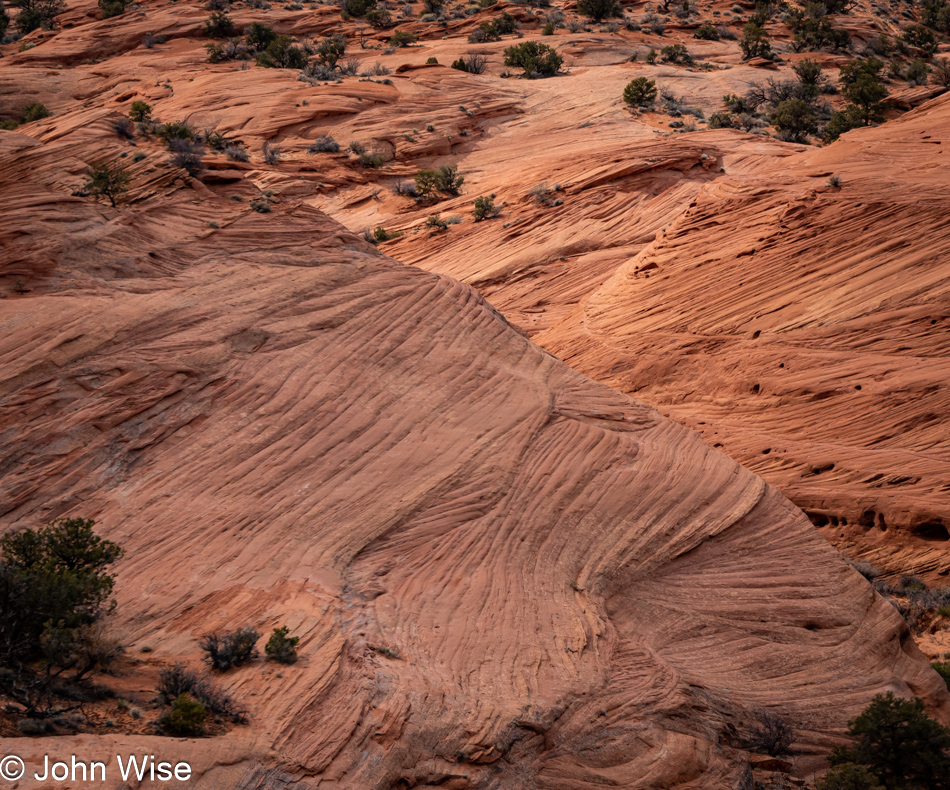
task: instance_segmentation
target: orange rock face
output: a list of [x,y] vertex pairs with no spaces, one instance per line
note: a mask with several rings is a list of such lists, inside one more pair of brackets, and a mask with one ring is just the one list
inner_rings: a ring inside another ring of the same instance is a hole
[[[723,130],[667,139],[615,107],[619,88],[640,68],[598,36],[566,42],[576,73],[540,84],[414,67],[381,81],[313,86],[284,71],[206,65],[198,31],[205,12],[174,7],[174,37],[163,51],[134,47],[146,24],[136,17],[83,21],[4,61],[0,82],[3,109],[17,105],[26,86],[45,86],[54,117],[0,135],[0,278],[0,460],[4,531],[68,514],[94,517],[104,535],[122,544],[113,632],[131,650],[149,645],[154,663],[197,662],[201,635],[247,624],[266,632],[284,623],[301,638],[299,662],[286,668],[257,663],[220,677],[250,707],[250,723],[215,739],[182,741],[139,735],[69,738],[69,747],[162,752],[193,763],[199,787],[234,786],[261,767],[326,788],[732,788],[750,761],[741,744],[757,710],[778,710],[797,727],[795,772],[808,777],[875,693],[923,696],[935,716],[950,717],[950,698],[897,614],[758,470],[816,513],[844,514],[838,501],[872,483],[831,485],[853,459],[921,477],[893,490],[894,513],[875,504],[891,526],[910,491],[939,517],[939,420],[909,424],[905,413],[941,412],[934,300],[942,298],[945,233],[907,245],[894,241],[946,216],[941,147],[924,140],[947,113],[939,98],[902,121],[906,144],[889,142],[893,122],[818,152]],[[155,137],[120,138],[112,125],[136,97],[152,101],[156,116],[218,128],[253,151],[249,164],[210,154],[204,182],[173,166]],[[442,213],[469,211],[473,195],[497,192],[504,216],[428,235],[424,209],[383,188],[448,154],[462,162],[467,192],[440,204]],[[77,193],[89,163],[104,159],[127,162],[133,182],[117,210]],[[389,170],[358,169],[342,154],[305,154],[314,136],[332,131],[342,144],[357,138],[392,157]],[[412,52],[381,55],[391,67],[460,54],[464,40],[438,39]],[[700,89],[708,103],[743,84],[755,69],[739,66],[712,74]],[[406,234],[377,250],[352,231],[382,223]],[[301,34],[327,31],[331,20],[294,11],[280,22]],[[29,762],[68,741],[38,738],[16,744]],[[891,381],[905,398],[871,421],[856,416],[888,402]],[[269,167],[256,152],[268,140],[281,143],[283,160]],[[81,63],[103,39],[118,51],[102,63]],[[679,422],[583,373],[660,405]],[[530,192],[550,179],[551,206]],[[884,225],[896,234],[857,249]],[[690,73],[659,65],[672,83]],[[538,134],[559,122],[542,152]],[[505,157],[521,161],[515,181]],[[790,471],[808,461],[810,478]]]

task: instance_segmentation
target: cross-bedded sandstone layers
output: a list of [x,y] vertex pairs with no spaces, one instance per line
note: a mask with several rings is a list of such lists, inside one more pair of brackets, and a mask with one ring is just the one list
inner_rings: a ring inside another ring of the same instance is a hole
[[[127,551],[119,567],[116,633],[127,645],[151,644],[156,660],[195,659],[197,639],[206,632],[250,623],[264,630],[285,622],[302,637],[301,662],[278,673],[252,665],[222,678],[251,707],[252,723],[220,739],[179,746],[213,784],[224,766],[271,764],[314,787],[369,788],[437,785],[456,788],[723,787],[742,769],[741,732],[755,708],[779,709],[802,729],[796,746],[804,769],[840,738],[845,722],[881,690],[922,695],[940,712],[948,706],[942,683],[924,662],[897,613],[820,538],[803,514],[757,477],[659,413],[575,372],[516,332],[467,285],[388,260],[313,209],[287,207],[269,218],[234,208],[232,202],[182,190],[136,207],[135,222],[107,221],[116,213],[46,189],[35,166],[5,193],[10,217],[30,232],[18,241],[16,267],[44,266],[44,291],[4,298],[0,339],[3,526],[34,525],[68,512],[90,516]],[[188,219],[198,198],[226,225],[213,234]],[[170,749],[155,738],[114,737],[115,749]],[[17,190],[29,188],[36,199],[18,208]]]

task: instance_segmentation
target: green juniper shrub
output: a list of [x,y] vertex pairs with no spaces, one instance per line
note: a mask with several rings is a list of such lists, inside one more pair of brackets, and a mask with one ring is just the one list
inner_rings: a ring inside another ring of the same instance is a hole
[[130,107],[129,114],[130,120],[137,123],[148,123],[151,119],[151,107],[147,102],[140,100],[135,100]]
[[257,63],[265,68],[302,69],[307,65],[307,53],[299,47],[295,46],[291,37],[281,34],[271,41],[267,46],[264,52],[258,55]]
[[126,0],[98,0],[98,6],[102,12],[103,19],[109,19],[121,15],[126,11],[127,5]]
[[856,59],[840,70],[839,79],[844,85],[844,94],[851,104],[855,106],[864,125],[880,120],[883,107],[883,101],[889,93],[881,75],[884,64],[881,60],[870,57],[864,60]]
[[528,41],[505,49],[505,66],[521,67],[526,78],[545,77],[556,75],[563,64],[563,58],[550,46],[533,41]]
[[688,64],[692,62],[692,58],[684,45],[680,44],[672,44],[662,48],[660,58],[662,62],[668,62],[676,64]]
[[171,703],[182,694],[187,694],[197,700],[210,711],[218,715],[224,716],[236,723],[246,721],[247,710],[229,694],[218,687],[205,675],[200,676],[187,668],[181,663],[176,663],[172,667],[160,671],[158,689],[159,699],[166,704]]
[[435,180],[435,186],[438,191],[449,195],[456,196],[460,193],[461,187],[464,181],[464,177],[458,174],[458,165],[443,165],[436,171]]
[[905,31],[902,36],[902,40],[907,46],[912,47],[923,52],[928,59],[936,53],[938,47],[938,43],[932,31],[926,27],[918,24]]
[[807,142],[808,136],[816,134],[818,129],[818,121],[810,105],[802,99],[792,98],[781,102],[771,115],[769,120],[778,132],[778,137],[784,141],[802,143]]
[[595,22],[600,21],[609,17],[622,15],[623,11],[622,7],[617,0],[578,0],[577,9],[578,13],[587,16]]
[[694,37],[698,39],[716,41],[720,40],[721,35],[712,22],[707,20],[694,32]]
[[206,31],[207,35],[213,38],[229,38],[235,34],[235,27],[230,17],[226,11],[213,11],[206,23]]
[[32,103],[27,105],[22,112],[23,123],[27,123],[49,117],[53,114],[41,103]]
[[436,233],[447,230],[449,226],[448,222],[442,218],[439,214],[435,214],[428,217],[426,221],[426,226],[432,229],[432,233]]
[[16,19],[16,26],[19,33],[26,34],[40,28],[48,30],[55,26],[55,17],[66,10],[65,0],[12,0],[11,5],[20,9]]
[[729,112],[718,112],[711,115],[708,120],[707,128],[711,129],[724,128],[737,128],[734,118]]
[[754,21],[749,21],[744,25],[742,38],[740,40],[740,48],[742,52],[742,59],[747,60],[757,57],[770,58],[772,54],[771,49],[770,42],[764,29]]
[[112,163],[103,162],[92,165],[87,173],[89,177],[84,189],[93,197],[104,197],[108,199],[112,207],[116,207],[116,200],[128,189],[128,185],[131,179],[127,171],[116,162]]
[[554,35],[555,31],[555,25],[553,21],[547,21],[543,26],[541,32],[542,36],[547,36]]
[[373,27],[379,29],[383,29],[392,25],[392,17],[389,11],[384,8],[376,7],[366,13],[365,16],[366,21]]
[[376,7],[377,0],[339,0],[339,4],[341,9],[341,13],[351,17],[363,17],[371,10]]
[[[298,659],[297,648],[300,638],[288,636],[289,629],[286,625],[274,629],[265,647],[265,653],[268,659],[285,664],[292,664]],[[385,241],[392,237],[381,227],[377,227],[374,233],[378,241]],[[383,238],[380,238],[379,231],[382,231]]]
[[259,51],[265,50],[277,37],[271,27],[258,22],[254,22],[244,30],[244,36],[247,45]]
[[487,197],[480,196],[475,199],[474,204],[473,217],[475,222],[479,222],[497,216],[499,210],[494,203],[494,194]]
[[427,65],[438,65],[439,61],[438,60],[435,56],[432,56],[427,59],[426,64]]
[[173,736],[199,736],[204,734],[204,727],[208,714],[206,707],[184,692],[174,700],[171,710],[161,719],[161,724],[164,731]]
[[186,121],[177,121],[175,122],[169,122],[159,125],[155,130],[155,134],[167,143],[174,139],[194,140],[195,136],[194,132]]
[[834,767],[823,777],[816,782],[816,790],[886,790],[879,782],[874,775],[866,766],[849,763],[844,763]]
[[206,635],[199,644],[205,655],[205,659],[213,670],[223,671],[246,664],[258,656],[256,644],[260,637],[260,633],[252,627],[241,627],[232,632],[221,634],[211,633]]
[[416,35],[410,32],[401,30],[395,30],[389,41],[389,46],[399,48],[408,46],[416,42]]
[[849,724],[848,734],[855,740],[850,747],[837,747],[830,756],[832,767],[849,763],[866,766],[887,790],[903,790],[913,788],[927,788],[931,790],[946,790],[950,785],[950,757],[946,754],[950,746],[950,728],[927,716],[921,699],[910,700],[896,697],[890,692],[884,695],[877,695],[863,712]]
[[623,94],[623,99],[625,103],[634,107],[640,107],[648,105],[657,99],[657,90],[655,82],[644,77],[637,77],[626,85]]
[[928,76],[931,70],[930,66],[922,59],[913,59],[904,73],[904,77],[910,85],[922,85],[926,84]]
[[855,128],[863,125],[859,107],[852,105],[840,111],[833,111],[831,117],[824,127],[822,134],[822,141],[826,144],[838,139],[839,136]]
[[657,57],[657,53],[655,49],[651,48],[648,52],[645,58],[646,63],[650,65],[654,65]]
[[376,169],[382,166],[384,162],[383,158],[380,154],[364,151],[358,155],[358,160],[360,165],[367,168]]
[[346,37],[340,34],[336,34],[330,37],[326,37],[321,40],[316,49],[316,56],[318,61],[326,66],[332,67],[336,66],[337,62],[346,53]]
[[114,580],[108,569],[123,553],[118,545],[95,534],[92,520],[80,518],[61,518],[44,527],[7,533],[0,540],[0,669],[0,689],[18,704],[27,715],[41,714],[52,704],[53,680],[62,685],[80,680],[95,668],[105,665],[118,654],[119,646],[103,639],[99,625],[100,620],[115,608],[111,596]]

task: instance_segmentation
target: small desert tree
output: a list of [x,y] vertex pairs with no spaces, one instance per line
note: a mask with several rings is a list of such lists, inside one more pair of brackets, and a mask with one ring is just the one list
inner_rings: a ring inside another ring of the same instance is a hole
[[657,90],[655,81],[649,80],[645,77],[638,77],[628,83],[623,92],[623,98],[624,102],[634,107],[639,107],[647,105],[653,102],[657,97]]
[[116,199],[127,190],[130,179],[128,172],[116,162],[110,163],[103,162],[93,164],[88,171],[89,179],[85,186],[86,191],[95,197],[104,197],[108,199],[112,207],[116,207]]
[[770,117],[770,121],[775,127],[779,133],[779,138],[786,141],[802,143],[807,142],[808,135],[813,135],[817,132],[818,126],[817,119],[809,104],[802,99],[792,98],[781,102]]
[[130,107],[129,116],[130,120],[137,123],[146,123],[151,120],[151,107],[147,102],[140,100],[135,100]]
[[950,787],[950,757],[946,754],[950,746],[950,728],[927,716],[921,699],[908,700],[896,697],[890,692],[875,697],[867,708],[849,724],[848,734],[856,741],[851,747],[838,747],[833,751],[830,759],[833,766],[840,766],[846,763],[866,766],[888,790],[904,790],[908,788],[927,788],[931,790],[945,790]]
[[748,21],[743,28],[743,34],[740,44],[743,59],[746,60],[756,57],[769,57],[771,54],[771,49],[768,37],[765,31],[760,25],[753,21]]
[[16,18],[16,28],[23,35],[39,28],[52,29],[55,24],[54,17],[66,10],[65,0],[12,0],[11,5],[18,8],[19,12]]

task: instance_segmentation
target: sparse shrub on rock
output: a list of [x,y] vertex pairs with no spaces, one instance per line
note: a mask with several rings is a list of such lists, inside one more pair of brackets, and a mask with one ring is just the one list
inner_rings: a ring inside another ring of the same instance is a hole
[[45,118],[49,117],[53,114],[41,103],[35,102],[26,106],[22,112],[22,123],[28,123]]
[[215,38],[227,38],[235,35],[235,27],[230,17],[227,12],[223,11],[213,11],[206,23],[206,32],[208,36]]
[[337,34],[330,37],[323,38],[317,46],[316,51],[317,60],[322,64],[331,68],[335,66],[340,58],[346,53],[346,39],[344,35]]
[[129,173],[116,162],[112,163],[103,162],[92,165],[87,173],[89,177],[84,188],[91,195],[95,197],[104,197],[108,199],[112,207],[116,207],[116,200],[127,190],[130,179]]
[[40,28],[50,30],[55,26],[55,17],[66,10],[65,0],[11,0],[10,5],[19,9],[16,19],[16,25],[18,32],[24,35]]
[[103,19],[109,19],[121,15],[126,11],[127,5],[127,0],[98,0],[98,6],[102,13]]
[[146,102],[141,100],[137,100],[132,103],[129,112],[129,119],[134,122],[139,123],[148,123],[151,119],[151,115],[152,107]]
[[254,22],[244,30],[244,36],[247,45],[258,51],[265,50],[277,37],[271,27],[258,22]]
[[684,45],[680,44],[672,44],[662,48],[660,55],[661,61],[677,64],[687,64],[692,63],[692,58]]
[[185,693],[181,693],[174,701],[171,709],[161,720],[162,727],[167,734],[175,736],[199,736],[204,734],[204,727],[208,714],[206,707]]
[[478,222],[495,217],[499,213],[500,209],[494,205],[494,194],[487,197],[477,197],[474,202],[473,218],[475,222]]
[[721,35],[715,26],[711,22],[707,20],[694,32],[694,37],[698,39],[716,41],[720,40]]
[[416,35],[407,31],[399,30],[395,30],[389,41],[389,46],[399,48],[408,46],[416,42]]
[[845,763],[834,767],[823,777],[816,782],[816,790],[885,790],[884,786],[879,783],[874,775],[867,767],[850,763]]
[[241,627],[232,632],[221,634],[212,633],[205,636],[198,645],[205,654],[205,659],[213,670],[223,671],[246,664],[258,656],[256,644],[260,637],[260,633],[252,627]]
[[[265,653],[268,659],[285,664],[292,664],[298,659],[297,648],[300,638],[288,636],[289,629],[286,625],[274,629],[265,647]],[[391,237],[383,231],[386,240]],[[383,230],[381,227],[376,230]]]
[[340,151],[340,146],[331,135],[325,134],[317,138],[307,149],[307,153],[336,153]]
[[759,711],[755,716],[753,721],[749,726],[749,735],[745,746],[751,751],[776,757],[787,755],[794,740],[796,732],[788,720],[778,714],[771,711]]

